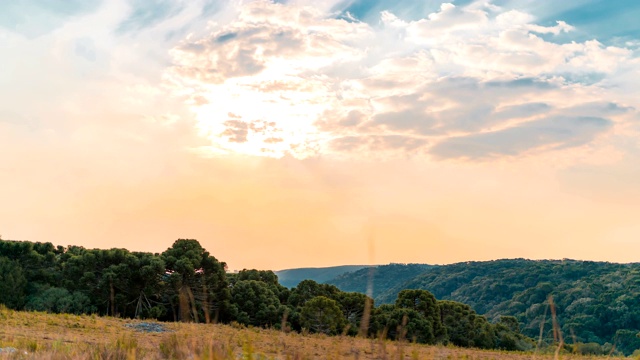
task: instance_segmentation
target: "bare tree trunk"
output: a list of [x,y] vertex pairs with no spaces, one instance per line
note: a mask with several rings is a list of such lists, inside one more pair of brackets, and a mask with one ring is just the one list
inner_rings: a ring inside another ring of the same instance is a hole
[[189,296],[189,299],[191,303],[191,308],[193,315],[194,320],[197,324],[199,322],[198,320],[198,316],[197,312],[195,299],[190,287],[187,287],[187,292]]
[[180,321],[184,322],[188,322],[190,317],[189,303],[189,299],[186,286],[182,286],[179,291],[179,305],[180,317]]
[[205,283],[203,283],[203,309],[205,317],[205,323],[209,324],[211,322],[209,310],[209,305],[207,288]]
[[115,290],[113,284],[113,280],[110,280],[110,298],[111,316],[114,317],[115,317]]
[[177,314],[176,310],[175,305],[171,296],[169,296],[169,301],[171,306],[174,322],[176,322],[178,321]]

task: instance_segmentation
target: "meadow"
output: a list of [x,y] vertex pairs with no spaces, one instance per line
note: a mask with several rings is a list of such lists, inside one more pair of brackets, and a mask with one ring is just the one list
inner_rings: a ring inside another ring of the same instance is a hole
[[[88,315],[54,314],[35,312],[16,311],[1,307],[0,312],[0,349],[14,348],[18,351],[1,353],[0,358],[25,359],[241,359],[279,359],[283,360],[324,359],[532,359],[604,359],[609,357],[582,356],[574,355],[567,351],[555,354],[551,348],[544,351],[520,352],[496,351],[416,344],[406,341],[395,341],[344,336],[328,336],[320,334],[304,334],[237,325],[153,322]],[[141,324],[149,324],[164,328],[165,332],[141,332],[134,327]]]

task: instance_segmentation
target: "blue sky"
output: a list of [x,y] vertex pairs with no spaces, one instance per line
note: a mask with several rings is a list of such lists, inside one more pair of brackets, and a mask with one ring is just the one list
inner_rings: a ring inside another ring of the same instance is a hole
[[[505,9],[517,9],[524,10],[537,17],[539,24],[549,26],[560,19],[578,28],[580,36],[594,38],[607,42],[613,38],[636,39],[640,36],[640,24],[637,20],[640,16],[640,4],[634,0],[618,0],[614,2],[603,0],[578,0],[563,2],[520,0],[495,0],[490,2]],[[65,19],[97,11],[103,0],[51,2],[44,2],[37,0],[23,0],[12,2],[3,2],[0,6],[0,25],[6,28],[25,32],[31,35],[40,34],[61,25]],[[436,0],[415,1],[411,0],[390,1],[386,0],[344,0],[334,4],[332,11],[348,12],[360,20],[375,24],[379,21],[379,13],[385,10],[389,11],[406,20],[416,20],[439,9],[442,1]],[[126,19],[120,24],[119,31],[124,31],[129,27],[143,28],[165,20],[178,12],[184,5],[177,1],[165,0],[152,0],[148,1],[131,1],[132,11]],[[204,15],[212,15],[216,10],[220,10],[228,1],[207,1],[201,5]],[[473,3],[473,0],[451,0],[457,6],[465,6]],[[46,19],[37,25],[33,19]],[[293,1],[276,1],[285,4]]]
[[[559,2],[545,1],[509,0],[498,0],[490,2],[506,9],[516,9],[523,10],[537,17],[539,25],[552,26],[558,19],[577,27],[577,33],[565,39],[580,41],[594,38],[606,43],[623,40],[637,40],[640,36],[640,24],[637,20],[640,16],[640,4],[634,0],[622,0],[613,2],[604,0],[580,0]],[[374,24],[378,23],[380,11],[387,10],[406,20],[417,20],[427,14],[437,11],[442,1],[435,0],[421,1],[406,0],[400,1],[376,0],[346,0],[336,5],[335,10],[352,14],[357,19]],[[471,4],[473,0],[450,1],[457,6],[463,6]]]

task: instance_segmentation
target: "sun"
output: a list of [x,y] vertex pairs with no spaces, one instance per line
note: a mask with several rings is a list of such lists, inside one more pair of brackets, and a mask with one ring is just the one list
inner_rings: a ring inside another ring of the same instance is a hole
[[299,158],[306,158],[316,153],[322,136],[314,124],[327,109],[326,95],[322,90],[318,91],[305,80],[297,78],[280,76],[276,79],[270,78],[268,73],[257,76],[228,79],[222,84],[206,85],[200,95],[201,100],[190,108],[195,114],[199,133],[211,141],[211,151],[223,154],[238,154],[273,157],[278,158],[289,154]]

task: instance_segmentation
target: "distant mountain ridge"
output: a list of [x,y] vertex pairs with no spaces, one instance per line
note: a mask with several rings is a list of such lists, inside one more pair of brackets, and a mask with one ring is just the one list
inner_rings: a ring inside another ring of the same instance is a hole
[[346,265],[342,266],[310,268],[298,268],[275,271],[274,272],[278,277],[279,283],[284,286],[290,288],[297,286],[302,280],[313,280],[319,283],[323,283],[339,276],[345,273],[359,270],[368,267],[368,265]]
[[[380,300],[379,297],[397,286],[413,279],[417,276],[434,267],[434,265],[422,264],[403,264],[394,263],[386,265],[381,265],[363,268],[355,271],[345,273],[325,282],[334,285],[343,291],[352,292],[367,293],[369,284],[371,281],[372,295],[377,304]],[[394,298],[391,302],[395,301]]]
[[[543,329],[549,333],[552,329],[548,298],[552,295],[562,332],[568,337],[586,343],[613,344],[627,352],[640,348],[640,263],[623,264],[565,259],[557,260],[502,259],[504,260],[466,262],[447,265],[431,266],[421,271],[415,264],[378,266],[374,273],[374,297],[376,305],[393,303],[399,292],[405,289],[418,289],[427,290],[440,300],[451,300],[468,304],[478,313],[483,314],[491,321],[496,321],[502,316],[515,316],[522,325],[523,333],[534,338],[539,336],[541,322],[545,322]],[[368,269],[360,269],[327,281],[344,291],[366,292]]]

